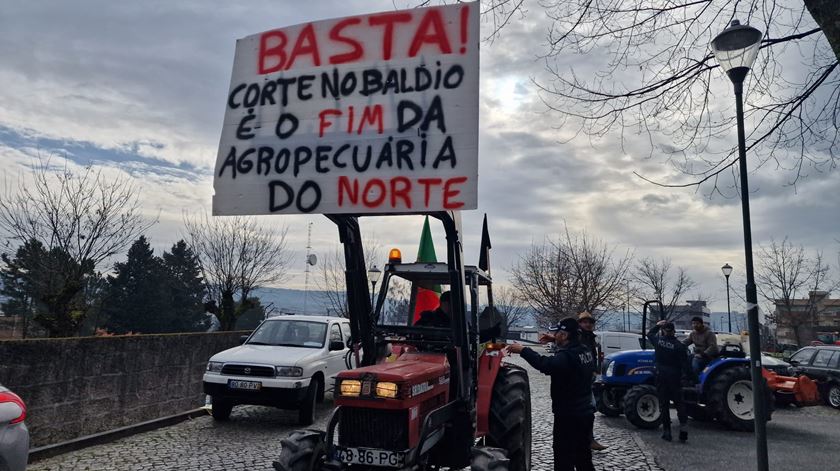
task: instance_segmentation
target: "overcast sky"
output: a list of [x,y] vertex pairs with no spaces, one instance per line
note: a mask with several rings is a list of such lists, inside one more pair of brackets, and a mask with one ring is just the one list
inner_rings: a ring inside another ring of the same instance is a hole
[[[143,211],[161,221],[148,232],[158,254],[182,236],[182,215],[211,209],[212,180],[236,40],[261,31],[321,19],[389,10],[408,4],[398,1],[251,1],[247,2],[171,1],[118,2],[5,0],[0,8],[0,154],[3,164],[2,191],[6,191],[36,156],[66,155],[73,165],[96,164],[131,176],[142,190]],[[683,266],[699,285],[686,298],[704,297],[717,312],[726,310],[725,284],[719,268],[728,261],[735,269],[733,281],[733,310],[742,310],[744,253],[739,199],[708,195],[706,190],[658,188],[632,175],[635,170],[653,178],[674,178],[674,170],[635,144],[643,139],[629,136],[623,149],[614,134],[593,142],[582,135],[567,142],[571,134],[542,104],[531,81],[545,78],[543,54],[547,23],[534,4],[523,18],[518,15],[495,42],[481,44],[479,210],[465,213],[467,262],[477,261],[481,216],[488,212],[494,249],[492,259],[495,278],[506,284],[509,269],[532,242],[559,235],[565,224],[576,230],[584,230],[616,246],[618,251],[633,250],[637,257],[670,257],[674,266]],[[756,244],[787,236],[813,250],[824,250],[836,269],[840,232],[840,172],[813,173],[794,188],[786,184],[790,177],[769,165],[751,174],[753,239]],[[265,224],[288,225],[290,246],[295,250],[294,273],[284,287],[302,288],[308,224],[312,221],[312,252],[320,253],[334,249],[338,234],[323,216],[261,216]],[[366,228],[384,247],[399,246],[410,259],[416,251],[422,219],[415,217],[366,220]],[[596,65],[599,57],[568,58],[581,72]],[[732,104],[727,81],[720,75],[720,87],[713,99]],[[733,194],[730,181],[720,185]]]

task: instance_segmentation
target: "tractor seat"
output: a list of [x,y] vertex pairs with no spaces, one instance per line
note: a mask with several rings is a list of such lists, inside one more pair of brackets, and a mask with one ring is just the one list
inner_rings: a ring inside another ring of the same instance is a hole
[[745,358],[746,354],[743,349],[741,345],[735,344],[724,344],[720,349],[719,357],[726,358]]

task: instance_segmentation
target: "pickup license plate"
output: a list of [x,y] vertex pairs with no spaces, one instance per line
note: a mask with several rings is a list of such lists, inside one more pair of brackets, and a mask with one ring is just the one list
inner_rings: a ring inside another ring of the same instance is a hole
[[405,452],[396,452],[376,449],[356,448],[337,448],[337,452],[339,461],[349,464],[356,464],[372,466],[391,467],[403,467],[405,459]]
[[258,391],[261,389],[261,383],[254,381],[232,380],[228,380],[228,388],[233,389],[245,390]]

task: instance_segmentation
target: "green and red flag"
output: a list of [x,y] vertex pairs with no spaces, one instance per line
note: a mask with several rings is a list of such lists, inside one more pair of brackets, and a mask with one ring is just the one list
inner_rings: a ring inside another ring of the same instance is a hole
[[[435,310],[439,305],[439,298],[441,291],[440,285],[432,285],[428,286],[418,285],[416,293],[416,301],[414,315],[415,324],[420,318],[420,314],[424,311],[428,311]],[[435,250],[430,229],[429,220],[428,216],[426,216],[421,236],[416,262],[433,263],[437,262]]]

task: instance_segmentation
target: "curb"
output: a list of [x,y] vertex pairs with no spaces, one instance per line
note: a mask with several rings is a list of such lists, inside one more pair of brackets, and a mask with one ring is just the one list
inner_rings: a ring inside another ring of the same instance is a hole
[[107,443],[136,434],[169,426],[191,419],[208,415],[208,410],[203,407],[185,412],[159,418],[90,435],[80,437],[63,442],[31,449],[29,453],[29,464],[59,455],[96,445]]
[[660,471],[664,471],[664,469],[661,465],[656,458],[656,455],[653,451],[644,441],[641,437],[638,432],[634,431],[630,432],[632,438],[636,445],[645,457],[648,465],[651,470]]

